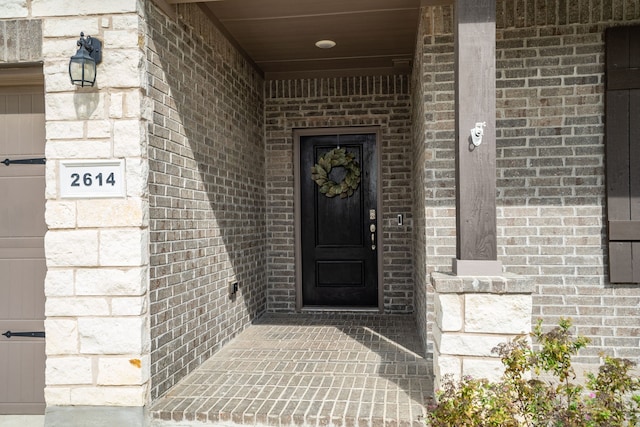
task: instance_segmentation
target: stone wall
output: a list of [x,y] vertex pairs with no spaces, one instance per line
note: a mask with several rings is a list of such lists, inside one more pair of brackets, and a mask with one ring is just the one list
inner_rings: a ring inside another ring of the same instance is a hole
[[[44,241],[48,271],[45,282],[46,306],[46,381],[45,396],[48,408],[59,405],[100,405],[141,407],[147,402],[150,365],[148,317],[148,234],[147,221],[145,135],[142,125],[141,108],[143,94],[139,66],[144,55],[138,40],[139,12],[135,0],[119,0],[103,2],[8,0],[0,7],[0,62],[11,63],[44,61],[43,67],[46,93],[46,221],[49,230]],[[115,198],[67,198],[62,194],[58,175],[62,162],[71,160],[121,160],[125,167],[123,196]],[[98,70],[98,81],[96,87],[78,88],[70,85],[68,73],[69,57],[75,53],[80,31],[102,40],[106,50]]]
[[[266,250],[263,103],[263,82],[261,77],[215,28],[197,5],[179,5],[177,21],[172,21],[147,2],[147,62],[151,121],[148,126],[150,171],[149,180],[151,259],[151,286],[152,398],[160,396],[181,378],[193,370],[242,330],[266,308]],[[238,283],[239,291],[230,297],[229,283]]]
[[[413,313],[414,299],[411,244],[412,224],[411,139],[409,81],[408,76],[364,76],[354,77],[275,81],[267,81],[266,95],[267,197],[268,256],[269,280],[268,309],[274,311],[291,311],[295,310],[294,223],[293,129],[358,126],[379,126],[382,131],[379,146],[382,151],[382,211],[381,220],[384,242],[384,309],[390,313]],[[397,226],[397,214],[404,215],[404,225]]]
[[[533,321],[541,317],[546,325],[556,324],[559,317],[571,317],[578,333],[591,337],[591,346],[580,353],[579,362],[598,363],[600,351],[623,357],[640,357],[637,319],[640,312],[640,288],[608,284],[606,277],[606,234],[604,211],[604,29],[609,26],[640,21],[640,8],[636,2],[620,1],[513,2],[497,1],[497,177],[498,255],[507,271],[534,278]],[[429,272],[450,270],[455,251],[454,67],[451,7],[424,8],[424,89],[427,132],[425,172],[426,176],[426,210],[427,268]],[[434,322],[433,312],[429,311],[429,328]]]
[[439,389],[444,376],[449,375],[458,380],[466,376],[477,378],[485,378],[495,381],[499,380],[505,370],[499,355],[492,351],[500,344],[531,332],[532,279],[507,273],[502,277],[461,277],[440,273],[432,273],[432,284],[435,291],[434,312],[436,321],[433,326],[434,344],[433,359],[434,363],[435,389]]

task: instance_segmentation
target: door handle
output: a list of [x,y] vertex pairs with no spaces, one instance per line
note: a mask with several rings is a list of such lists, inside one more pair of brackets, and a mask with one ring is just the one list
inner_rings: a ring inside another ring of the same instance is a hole
[[4,161],[0,162],[1,163],[2,163],[6,166],[8,166],[12,164],[46,164],[46,158],[42,158],[22,159],[12,160],[8,158],[7,157]]
[[30,337],[41,338],[45,338],[45,333],[44,331],[40,332],[15,332],[7,331],[1,335],[5,336],[6,338],[17,337]]
[[376,235],[375,237],[376,228],[375,224],[370,224],[370,225],[369,229],[371,233],[370,238],[371,236],[371,250],[375,250],[376,248]]

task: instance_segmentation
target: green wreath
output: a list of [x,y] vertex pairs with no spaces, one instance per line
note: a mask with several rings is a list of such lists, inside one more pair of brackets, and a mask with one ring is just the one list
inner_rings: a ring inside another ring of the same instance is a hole
[[[361,180],[361,171],[359,166],[355,160],[355,155],[351,153],[347,153],[344,148],[337,148],[329,151],[319,158],[318,163],[311,168],[312,178],[319,187],[319,192],[330,198],[338,195],[343,199],[351,196],[358,187]],[[344,167],[347,172],[344,179],[339,184],[329,179],[329,175],[333,167]]]

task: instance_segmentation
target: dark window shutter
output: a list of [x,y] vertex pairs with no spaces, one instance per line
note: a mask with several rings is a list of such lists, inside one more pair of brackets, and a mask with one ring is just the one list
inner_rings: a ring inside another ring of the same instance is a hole
[[609,266],[610,283],[640,283],[640,26],[608,28],[606,35],[606,142],[606,172]]

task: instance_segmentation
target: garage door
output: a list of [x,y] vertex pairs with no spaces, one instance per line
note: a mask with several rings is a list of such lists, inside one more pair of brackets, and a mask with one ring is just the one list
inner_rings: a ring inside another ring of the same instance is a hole
[[0,310],[0,387],[0,414],[44,414],[44,376],[45,360],[44,327],[44,281],[46,270],[43,241],[46,228],[44,219],[45,189],[44,167],[43,163],[45,139],[44,130],[44,98],[42,86],[14,87],[9,88],[0,86]]

